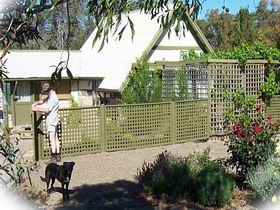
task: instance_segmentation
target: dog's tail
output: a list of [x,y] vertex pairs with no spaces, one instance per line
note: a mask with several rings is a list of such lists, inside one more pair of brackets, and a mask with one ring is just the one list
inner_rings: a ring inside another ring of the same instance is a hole
[[41,175],[40,177],[43,182],[46,182],[46,178],[43,178]]

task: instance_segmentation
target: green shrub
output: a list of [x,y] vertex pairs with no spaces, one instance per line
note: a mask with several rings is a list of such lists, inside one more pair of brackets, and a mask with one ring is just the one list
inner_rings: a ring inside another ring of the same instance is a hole
[[213,161],[210,160],[209,152],[210,154],[210,148],[206,148],[203,152],[194,152],[194,153],[187,156],[186,161],[187,164],[190,169],[191,173],[191,175],[193,178],[204,168]]
[[80,124],[81,120],[81,115],[82,117],[81,111],[82,110],[77,108],[79,108],[79,104],[72,98],[71,97],[71,101],[70,108],[72,109],[69,113],[67,117],[67,123],[70,127],[75,128]]
[[211,162],[204,167],[197,175],[194,180],[192,190],[193,188],[192,198],[197,202],[203,205],[208,206],[216,206],[221,207],[226,204],[230,204],[233,196],[233,192],[235,185],[234,179],[231,175],[227,174],[225,170],[215,162]]
[[190,197],[203,205],[210,206],[223,206],[231,202],[235,183],[234,178],[226,172],[224,168],[214,161],[210,160],[208,148],[201,153],[195,153],[188,156],[186,158],[176,157],[165,151],[159,155],[153,163],[144,163],[142,167],[138,172],[138,181],[143,188],[146,195],[151,195],[157,198],[166,198],[164,199],[175,198]]
[[137,59],[136,63],[132,67],[131,71],[129,72],[128,81],[121,94],[122,96],[122,103],[127,104],[139,103],[162,102],[162,78],[161,80],[162,75],[161,71],[156,70],[152,71],[149,63],[146,57],[142,57],[144,58]]
[[246,176],[246,183],[248,183],[251,188],[253,192],[253,196],[258,199],[260,199],[263,201],[267,201],[271,200],[272,196],[279,190],[280,186],[280,163],[279,159],[273,158],[271,158],[265,163],[259,165],[254,169],[249,171]]
[[140,184],[144,189],[144,193],[150,195],[154,196],[158,198],[164,198],[166,199],[180,197],[189,195],[191,183],[190,171],[184,159],[175,157],[166,151],[158,155],[157,159],[152,163],[144,163],[142,167],[138,172],[138,180]]
[[[6,190],[9,192],[14,193],[14,197],[32,201],[38,206],[45,203],[47,198],[47,194],[43,191],[39,191],[32,183],[31,178],[31,173],[37,170],[37,166],[35,162],[32,162],[24,159],[20,151],[18,146],[18,142],[14,143],[9,143],[3,139],[0,145],[0,160],[1,158],[0,167],[0,190]],[[0,135],[0,140],[2,137]]]
[[184,69],[182,70],[177,70],[176,73],[176,77],[175,75],[176,82],[175,87],[173,87],[172,97],[172,101],[185,100],[189,98],[188,91],[188,86],[187,82],[186,73]]

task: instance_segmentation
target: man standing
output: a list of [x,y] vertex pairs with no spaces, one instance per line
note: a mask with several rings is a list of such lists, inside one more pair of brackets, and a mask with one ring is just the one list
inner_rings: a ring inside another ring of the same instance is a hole
[[59,118],[58,113],[59,105],[59,101],[55,91],[53,89],[48,82],[45,82],[42,86],[42,90],[41,94],[43,95],[47,95],[47,97],[43,100],[32,104],[32,111],[37,111],[45,113],[46,119],[46,125],[51,145],[51,158],[50,163],[60,162],[61,161],[60,152],[60,143],[58,137],[58,130]]

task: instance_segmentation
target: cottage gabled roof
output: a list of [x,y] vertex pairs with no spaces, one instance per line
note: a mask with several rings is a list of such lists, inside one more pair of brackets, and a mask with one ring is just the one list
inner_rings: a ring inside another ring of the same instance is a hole
[[[173,29],[171,32],[170,37],[167,36],[167,29],[160,28],[160,26],[155,19],[151,20],[150,15],[143,14],[139,11],[130,12],[130,19],[134,22],[135,34],[133,40],[131,38],[131,33],[128,27],[124,33],[121,40],[117,40],[117,37],[110,32],[108,42],[99,53],[98,50],[102,40],[97,41],[93,49],[92,46],[96,31],[92,33],[81,49],[86,60],[82,69],[81,75],[85,76],[90,75],[92,70],[98,75],[104,75],[104,79],[99,87],[102,90],[121,91],[122,85],[128,75],[133,63],[144,54],[148,56],[151,63],[157,60],[179,60],[180,49],[183,47],[201,50],[206,53],[214,53],[212,48],[196,23],[188,16],[188,21],[187,23],[189,31],[187,31],[185,36],[177,37]],[[177,49],[177,53],[171,50],[162,50],[159,46],[167,47],[173,47],[173,49]],[[123,23],[124,26],[127,23]]]
[[[93,48],[93,41],[97,30],[94,30],[79,51],[71,51],[69,66],[72,73],[75,78],[104,78],[99,88],[103,90],[120,91],[123,83],[128,75],[133,63],[144,54],[148,55],[151,62],[159,60],[179,60],[179,54],[181,49],[195,49],[210,53],[214,52],[210,45],[195,22],[188,16],[188,23],[189,31],[187,31],[185,36],[177,37],[172,29],[169,39],[166,33],[168,29],[162,29],[155,19],[151,20],[150,15],[143,14],[139,11],[134,11],[130,13],[130,18],[134,24],[135,34],[132,40],[130,28],[129,27],[125,30],[120,41],[113,32],[109,34],[108,41],[102,50],[98,52],[101,40],[97,41]],[[58,51],[13,51],[8,57],[7,65],[10,78],[36,78],[49,77],[54,69],[49,66],[58,64],[61,57],[66,57],[66,52]],[[124,20],[120,28],[126,24]]]

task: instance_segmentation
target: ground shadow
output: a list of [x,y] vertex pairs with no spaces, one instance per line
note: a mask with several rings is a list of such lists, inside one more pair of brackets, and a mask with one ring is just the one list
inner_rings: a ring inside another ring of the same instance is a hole
[[[68,209],[94,209],[99,210],[104,209],[117,209],[125,210],[132,209],[151,210],[155,209],[152,205],[145,202],[143,198],[140,197],[140,187],[137,183],[125,180],[119,180],[112,183],[108,183],[92,185],[83,185],[69,190],[70,200],[61,203],[57,206],[54,208],[60,210]],[[61,192],[61,189],[57,188],[53,188],[54,191]]]

